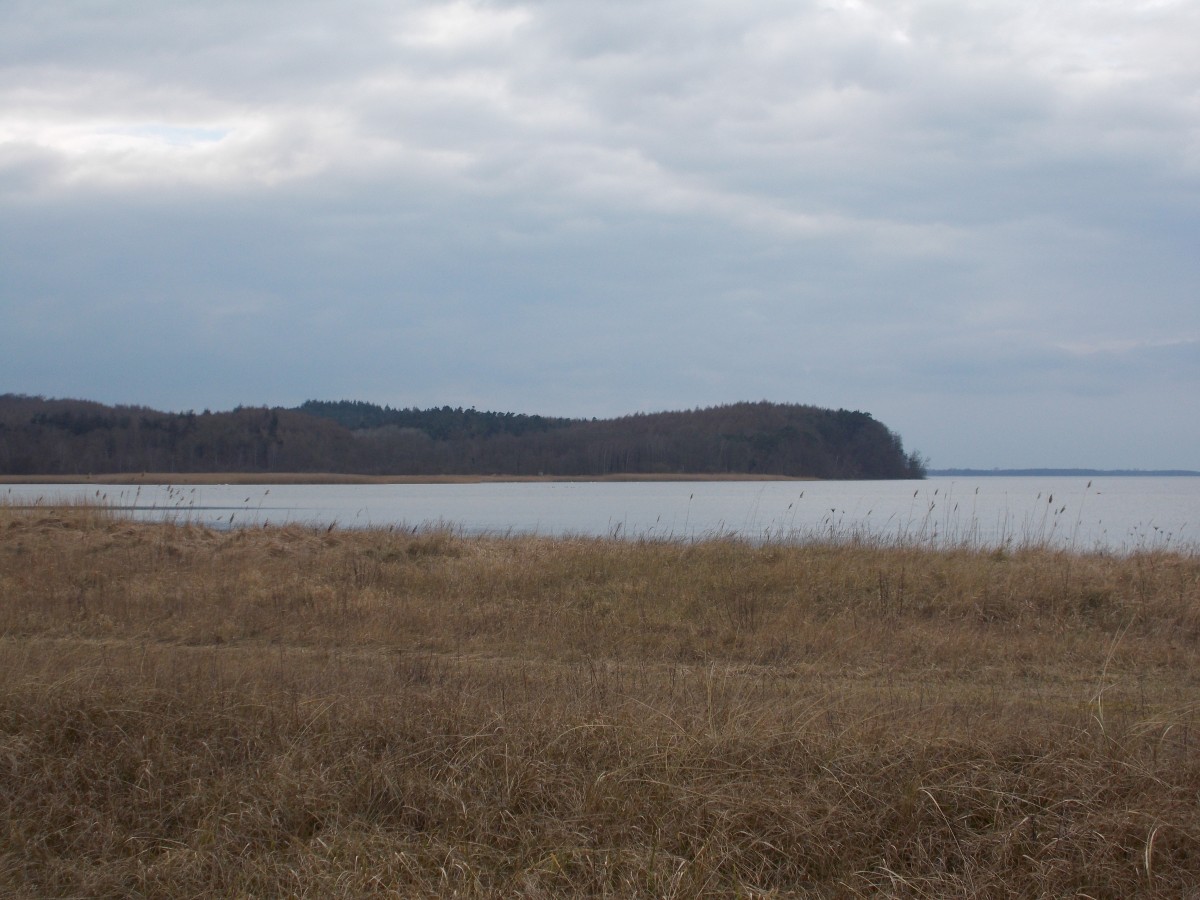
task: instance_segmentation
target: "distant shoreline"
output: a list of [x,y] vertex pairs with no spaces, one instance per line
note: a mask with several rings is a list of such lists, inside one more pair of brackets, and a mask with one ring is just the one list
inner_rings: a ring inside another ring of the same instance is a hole
[[926,474],[931,477],[987,477],[996,476],[1019,477],[1038,477],[1042,476],[1063,477],[1193,477],[1200,476],[1200,471],[1171,469],[1166,470],[1115,469],[1032,468],[1024,469],[967,469],[931,469]]
[[[259,473],[247,472],[183,473],[141,472],[135,473],[106,473],[83,475],[0,475],[0,484],[212,485],[219,484],[312,485],[541,483],[646,482],[820,481],[816,478],[747,473],[669,473],[663,474],[629,473],[571,476],[549,475],[367,475],[336,473]],[[1200,477],[1200,470],[1135,470],[1063,469],[934,469],[927,472],[928,477],[1175,477]]]
[[461,484],[547,482],[689,482],[748,481],[813,481],[818,479],[744,473],[643,474],[639,473],[582,476],[452,475],[390,475],[378,476],[330,473],[265,473],[225,472],[221,473],[108,473],[89,475],[0,475],[0,484],[74,484],[157,485],[262,484],[276,485],[361,484]]

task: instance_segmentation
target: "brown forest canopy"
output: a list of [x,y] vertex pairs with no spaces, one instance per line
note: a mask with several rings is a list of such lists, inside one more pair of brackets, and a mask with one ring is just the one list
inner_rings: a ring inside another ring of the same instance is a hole
[[792,404],[742,403],[685,411],[634,415],[605,420],[564,419],[457,408],[399,409],[356,401],[309,401],[295,409],[240,407],[230,412],[170,413],[137,406],[106,406],[96,402],[0,394],[0,474],[69,475],[108,472],[314,472],[411,475],[469,474],[595,476],[615,474],[736,473],[827,478],[922,478],[925,468],[918,454],[906,454],[900,438],[867,413]]

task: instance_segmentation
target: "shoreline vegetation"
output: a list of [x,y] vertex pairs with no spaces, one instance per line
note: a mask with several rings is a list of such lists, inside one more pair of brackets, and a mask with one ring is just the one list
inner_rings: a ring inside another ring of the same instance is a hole
[[899,436],[865,412],[761,401],[671,412],[636,414],[610,419],[568,419],[460,408],[400,409],[357,401],[307,402],[293,409],[240,407],[228,412],[168,413],[137,406],[106,406],[95,402],[0,394],[0,475],[53,474],[79,476],[97,472],[266,473],[323,472],[362,476],[457,478],[467,476],[644,477],[671,478],[683,475],[872,479],[923,478],[925,463],[919,453],[906,453]]
[[623,896],[1183,896],[1200,881],[1200,555],[1156,550],[1121,556],[1030,547],[1008,551],[940,550],[870,541],[757,546],[722,537],[695,541],[465,536],[446,530],[325,530],[294,525],[220,531],[189,523],[138,523],[102,507],[35,509],[0,506],[0,890],[5,896]]

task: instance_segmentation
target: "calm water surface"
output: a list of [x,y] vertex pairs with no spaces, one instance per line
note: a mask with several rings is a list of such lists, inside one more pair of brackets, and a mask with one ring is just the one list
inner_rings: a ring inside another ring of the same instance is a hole
[[866,536],[940,545],[964,544],[985,547],[1031,543],[1123,552],[1168,547],[1195,550],[1200,544],[1200,478],[1188,477],[989,477],[972,479],[941,477],[920,481],[726,482],[616,483],[612,482],[404,485],[261,485],[150,486],[16,485],[0,489],[0,496],[13,503],[51,503],[88,498],[105,502],[143,519],[171,519],[229,527],[294,523],[346,527],[425,527],[446,524],[467,533],[526,533],[686,539],[732,534],[752,541],[838,539]]

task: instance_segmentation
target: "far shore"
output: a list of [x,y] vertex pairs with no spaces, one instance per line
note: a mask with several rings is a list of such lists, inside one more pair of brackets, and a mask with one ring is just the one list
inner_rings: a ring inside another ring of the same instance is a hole
[[656,474],[628,473],[601,475],[566,476],[546,475],[529,476],[511,475],[367,475],[328,473],[265,473],[243,472],[201,473],[110,473],[79,475],[0,475],[0,484],[95,484],[118,485],[140,484],[157,485],[261,484],[454,484],[549,482],[674,482],[759,481],[812,481],[818,479],[765,474],[737,473],[678,473]]

